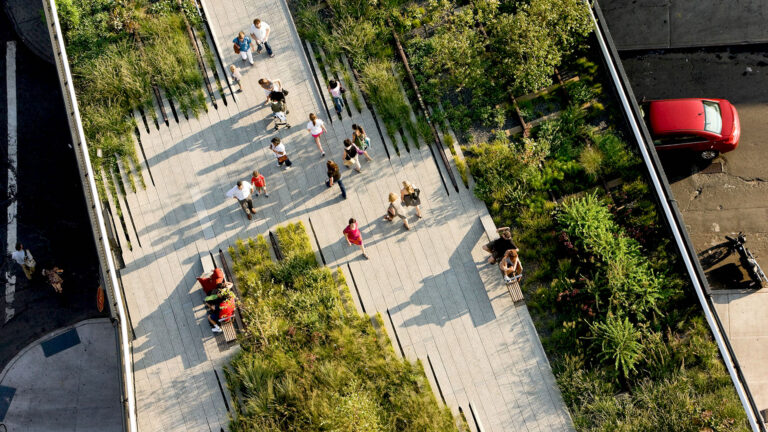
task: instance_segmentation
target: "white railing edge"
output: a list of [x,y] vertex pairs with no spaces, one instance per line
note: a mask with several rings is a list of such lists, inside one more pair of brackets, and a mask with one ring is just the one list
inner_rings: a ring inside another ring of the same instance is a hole
[[[689,251],[677,225],[669,203],[663,198],[667,197],[656,169],[646,146],[644,137],[636,120],[632,114],[632,109],[624,87],[613,62],[602,32],[590,4],[588,5],[601,50],[609,70],[609,74],[615,86],[620,99],[622,108],[627,114],[628,123],[637,142],[643,159],[665,215],[676,243],[680,251]],[[685,265],[707,321],[738,395],[745,410],[750,424],[754,432],[760,432],[756,417],[760,413],[754,413],[741,381],[736,372],[734,364],[719,328],[710,309],[702,287],[696,275],[696,269],[688,253],[680,253]]]
[[77,137],[78,142],[73,143],[76,156],[85,167],[83,190],[89,195],[94,205],[89,209],[89,213],[96,216],[97,226],[92,226],[94,237],[98,248],[102,250],[100,260],[106,261],[99,264],[106,265],[106,277],[104,282],[108,285],[107,293],[112,296],[110,303],[111,309],[116,307],[118,317],[122,362],[124,378],[123,395],[127,404],[128,432],[138,432],[135,404],[136,406],[131,348],[124,303],[117,279],[117,273],[115,268],[107,233],[97,188],[85,138],[71,73],[56,6],[55,0],[47,0],[46,12],[50,14],[48,18],[52,20],[53,28],[49,26],[49,33],[54,49],[58,49],[61,59],[56,61],[54,52],[54,62],[65,78],[65,82],[61,82],[63,97],[71,102],[72,112],[67,112],[72,130],[73,138]]

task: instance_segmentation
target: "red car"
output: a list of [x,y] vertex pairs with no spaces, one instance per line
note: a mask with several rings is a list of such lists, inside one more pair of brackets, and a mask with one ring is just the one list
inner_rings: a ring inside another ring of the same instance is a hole
[[698,153],[702,159],[709,160],[714,159],[719,153],[723,153],[733,150],[737,147],[740,136],[740,123],[736,109],[729,101],[722,99],[707,99],[691,98],[689,99],[674,99],[650,101],[646,103],[647,114],[646,119],[657,150],[680,149],[686,149]]

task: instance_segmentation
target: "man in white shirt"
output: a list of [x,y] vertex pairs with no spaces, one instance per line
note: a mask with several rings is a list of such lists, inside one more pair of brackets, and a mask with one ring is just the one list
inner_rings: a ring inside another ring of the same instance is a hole
[[253,202],[251,196],[253,188],[250,182],[238,181],[236,186],[226,193],[227,198],[233,198],[237,200],[246,214],[249,220],[252,220],[252,213],[256,213],[256,211],[253,207]]
[[35,261],[31,254],[28,250],[24,249],[22,243],[16,243],[16,251],[12,253],[11,257],[15,261],[21,266],[27,278],[31,280],[35,270]]
[[271,57],[275,57],[271,48],[268,42],[271,30],[269,25],[257,18],[253,22],[250,28],[250,33],[253,40],[257,45],[256,53],[259,54],[265,47],[267,54]]

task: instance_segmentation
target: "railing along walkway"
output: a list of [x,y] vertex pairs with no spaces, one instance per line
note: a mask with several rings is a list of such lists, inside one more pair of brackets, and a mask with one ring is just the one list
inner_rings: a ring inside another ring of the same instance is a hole
[[[460,407],[468,416],[471,429],[478,429],[470,414],[476,415],[487,431],[538,431],[569,430],[573,428],[525,306],[514,306],[509,296],[490,287],[502,281],[479,274],[483,229],[479,219],[488,210],[465,188],[447,195],[435,163],[426,144],[387,158],[371,114],[367,111],[330,122],[286,5],[283,0],[234,0],[230,2],[202,2],[224,61],[240,66],[246,90],[232,98],[227,89],[228,104],[190,118],[146,130],[139,126],[141,140],[154,180],[154,187],[144,169],[147,188],[121,199],[137,228],[128,232],[133,249],[124,248],[126,268],[121,271],[130,313],[135,328],[134,355],[139,430],[217,431],[227,428],[228,403],[222,368],[236,349],[222,350],[209,330],[195,278],[200,273],[199,255],[229,247],[237,238],[254,237],[286,222],[300,220],[314,232],[327,265],[342,268],[350,282],[353,277],[360,297],[353,293],[358,308],[369,314],[381,313],[392,341],[398,340],[407,359],[421,359],[436,394],[439,390],[456,415]],[[351,135],[351,123],[363,124],[372,140],[373,162],[362,161],[363,173],[343,172],[349,198],[342,201],[338,187],[325,188],[325,163],[305,128],[309,111],[319,114],[329,130],[322,140],[328,157],[341,162],[342,140]],[[275,58],[255,56],[255,66],[247,66],[231,50],[231,40],[257,17],[270,24]],[[382,222],[389,192],[399,193],[401,181],[407,179],[422,189],[424,220],[411,216],[412,231],[405,231],[399,222]],[[291,129],[267,130],[271,114],[257,80],[262,77],[279,78],[288,90]],[[224,196],[237,180],[248,181],[254,168],[265,174],[270,197],[253,197],[258,213],[249,222],[235,201]],[[359,221],[371,260],[363,260],[358,249],[347,246],[341,232],[350,216]],[[295,167],[281,172],[268,145],[274,135],[282,138]]]

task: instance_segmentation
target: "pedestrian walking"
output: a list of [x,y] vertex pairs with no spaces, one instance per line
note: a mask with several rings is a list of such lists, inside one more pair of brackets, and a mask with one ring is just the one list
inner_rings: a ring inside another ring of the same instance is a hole
[[22,243],[17,242],[15,246],[15,250],[11,256],[13,260],[17,262],[22,268],[27,279],[31,280],[34,273],[35,272],[36,262],[32,255],[28,250],[24,248]]
[[407,181],[402,182],[401,196],[401,200],[402,204],[406,207],[415,207],[416,209],[418,218],[421,219],[422,215],[419,207],[421,203],[420,198],[420,190],[413,185]]
[[288,94],[283,88],[282,82],[278,79],[261,78],[258,82],[264,90],[266,97],[265,103],[269,103],[271,101],[281,101],[285,102],[284,96]]
[[349,139],[345,139],[343,143],[344,143],[344,165],[349,168],[354,167],[357,172],[361,172],[361,167],[360,163],[358,159],[359,150],[357,146]]
[[234,64],[229,67],[230,72],[233,82],[239,86],[239,91],[241,92],[243,91],[242,76],[242,75],[239,69]]
[[266,52],[271,59],[275,56],[272,49],[268,42],[271,31],[270,26],[266,23],[257,18],[253,20],[253,23],[250,28],[250,34],[256,44],[256,53],[260,54],[263,48],[266,48]]
[[279,167],[284,167],[284,169],[291,169],[292,163],[288,157],[284,144],[282,144],[280,138],[276,137],[271,140],[270,150],[276,155],[277,161]]
[[325,183],[328,188],[332,187],[334,183],[338,183],[339,187],[341,191],[341,195],[343,199],[347,199],[346,189],[343,183],[341,174],[338,166],[333,160],[328,160],[326,164],[327,166],[327,174],[328,178]]
[[323,149],[322,145],[320,141],[320,136],[327,131],[324,125],[324,121],[318,118],[314,113],[309,113],[309,120],[310,120],[307,124],[307,129],[314,139],[317,147],[322,153],[321,157],[325,157],[325,153]]
[[233,46],[235,53],[239,53],[243,61],[248,60],[251,65],[255,64],[254,63],[252,53],[252,41],[250,37],[246,36],[244,32],[241,31],[235,39],[233,39],[234,46]]
[[369,258],[365,250],[361,232],[358,227],[358,224],[354,218],[350,218],[347,227],[342,231],[347,241],[348,245],[354,244],[359,246],[362,252],[363,257],[367,259]]
[[48,283],[52,286],[57,294],[63,294],[63,278],[60,276],[63,274],[63,270],[55,266],[51,269],[43,269],[42,274],[46,279]]
[[342,113],[344,105],[344,102],[342,94],[346,92],[340,81],[334,79],[330,79],[329,82],[328,89],[332,97],[335,109],[337,113],[340,120],[342,119]]
[[388,221],[392,221],[395,217],[399,217],[403,222],[404,226],[407,230],[411,230],[408,222],[407,217],[403,208],[398,202],[398,197],[396,193],[392,192],[388,195],[389,205],[384,219]]
[[255,195],[258,196],[263,192],[266,198],[270,197],[267,191],[266,184],[264,176],[260,174],[257,170],[254,170],[252,174],[251,183],[255,191]]
[[359,153],[364,155],[369,162],[373,160],[368,153],[367,150],[370,146],[370,139],[365,132],[361,125],[354,124],[352,125],[353,133],[353,140],[354,144],[358,147]]
[[252,185],[248,182],[238,181],[235,187],[234,187],[226,193],[226,197],[236,199],[239,203],[249,220],[252,220],[252,213],[256,213],[251,196],[253,189]]

